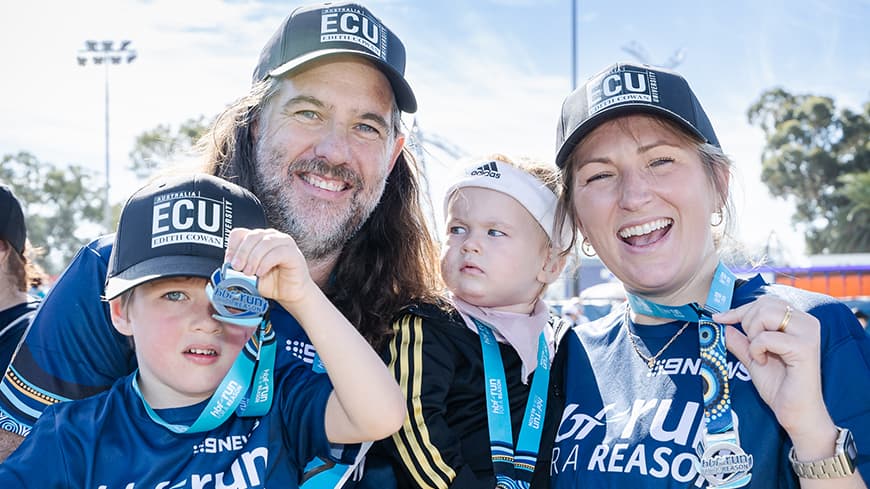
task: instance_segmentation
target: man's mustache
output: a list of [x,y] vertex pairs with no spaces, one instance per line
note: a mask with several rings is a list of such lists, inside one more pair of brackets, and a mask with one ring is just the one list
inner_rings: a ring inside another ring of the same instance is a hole
[[358,173],[344,166],[337,166],[329,164],[326,160],[320,159],[306,159],[294,161],[289,167],[288,174],[297,173],[312,173],[338,180],[349,182],[352,187],[356,189],[362,188],[362,179]]

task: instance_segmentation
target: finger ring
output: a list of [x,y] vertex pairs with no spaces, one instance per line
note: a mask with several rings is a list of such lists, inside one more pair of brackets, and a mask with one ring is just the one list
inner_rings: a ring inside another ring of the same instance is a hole
[[787,326],[792,314],[792,307],[787,305],[784,316],[782,320],[777,329],[778,332],[785,332]]

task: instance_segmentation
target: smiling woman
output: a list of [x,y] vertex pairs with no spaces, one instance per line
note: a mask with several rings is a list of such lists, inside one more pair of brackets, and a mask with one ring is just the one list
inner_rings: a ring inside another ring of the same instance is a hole
[[[710,216],[724,205],[720,198],[709,199],[703,196],[714,195],[715,179],[727,181],[727,176],[707,173],[698,153],[687,143],[691,140],[674,127],[651,116],[638,115],[607,121],[583,140],[576,150],[573,179],[573,198],[575,205],[583,210],[583,219],[577,219],[578,228],[613,274],[620,278],[627,289],[643,289],[663,283],[683,284],[691,281],[702,260],[709,260],[714,254],[713,240],[710,231]],[[652,252],[667,247],[676,248],[687,242],[703,247],[704,253]],[[605,228],[616,232],[597,232]]]
[[557,163],[563,170],[563,191],[560,207],[607,267],[625,286],[627,303],[600,320],[573,328],[559,344],[553,374],[563,395],[549,405],[560,425],[551,427],[555,445],[549,466],[552,484],[556,489],[579,487],[746,487],[774,487],[786,480],[790,487],[865,487],[870,465],[855,453],[870,453],[870,340],[846,306],[832,298],[785,286],[767,284],[760,275],[741,281],[720,261],[717,236],[734,220],[729,208],[730,161],[724,154],[709,119],[685,79],[671,71],[645,65],[618,64],[605,69],[565,99],[558,131]]

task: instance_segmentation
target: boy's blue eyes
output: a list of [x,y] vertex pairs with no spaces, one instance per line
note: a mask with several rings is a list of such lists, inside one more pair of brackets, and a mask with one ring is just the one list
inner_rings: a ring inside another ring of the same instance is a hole
[[171,291],[164,294],[163,296],[167,299],[171,301],[179,301],[184,300],[188,297],[184,292],[178,291]]

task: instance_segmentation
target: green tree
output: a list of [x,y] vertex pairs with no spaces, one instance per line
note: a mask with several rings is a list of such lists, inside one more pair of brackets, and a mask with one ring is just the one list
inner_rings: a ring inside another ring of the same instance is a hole
[[870,251],[870,239],[868,232],[867,174],[870,170],[870,102],[864,104],[861,112],[854,112],[848,109],[838,111],[832,98],[807,94],[793,95],[780,87],[766,92],[747,110],[749,122],[760,127],[765,132],[766,142],[762,155],[762,180],[768,187],[773,196],[791,199],[795,204],[795,212],[792,221],[806,225],[806,244],[809,253],[842,253]]
[[843,184],[843,194],[849,199],[850,204],[845,210],[845,221],[851,230],[843,239],[845,248],[860,251],[870,250],[870,170],[858,173],[846,175],[839,178]]
[[159,125],[153,129],[144,132],[137,137],[133,149],[129,154],[131,162],[129,169],[140,179],[147,178],[160,168],[165,166],[181,155],[189,153],[198,139],[204,134],[208,127],[204,115],[181,123],[177,130],[166,124]]
[[98,183],[94,174],[80,166],[72,165],[61,168],[51,163],[40,161],[30,153],[23,151],[16,154],[4,154],[0,168],[0,179],[12,187],[22,204],[28,228],[28,237],[32,245],[43,248],[46,252],[42,265],[51,274],[59,273],[73,257],[82,245],[101,230],[103,187]]

